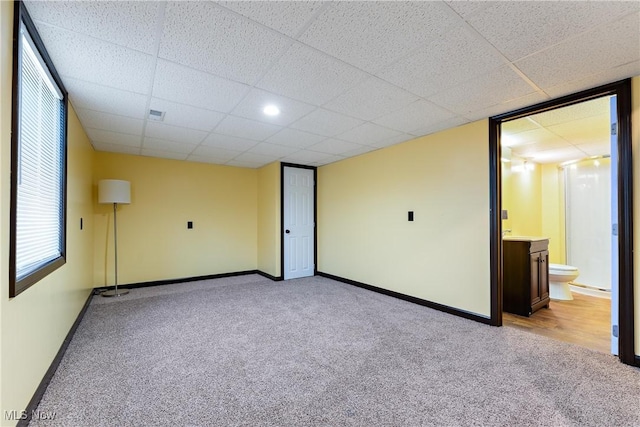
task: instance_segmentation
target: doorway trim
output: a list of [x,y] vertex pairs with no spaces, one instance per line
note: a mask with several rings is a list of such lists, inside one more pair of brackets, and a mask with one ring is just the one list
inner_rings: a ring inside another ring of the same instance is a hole
[[626,79],[621,81],[605,85],[514,111],[489,118],[490,218],[491,310],[491,325],[502,326],[503,290],[502,257],[502,223],[501,219],[502,193],[500,160],[501,156],[500,136],[502,123],[508,121],[610,95],[616,95],[618,122],[618,194],[619,302],[619,359],[626,364],[640,366],[635,356],[634,340],[633,267],[633,189],[631,127],[631,79]]
[[285,272],[284,261],[285,257],[284,240],[284,176],[284,167],[313,170],[313,177],[314,183],[313,187],[314,207],[313,211],[314,229],[314,276],[317,275],[317,231],[318,227],[317,218],[317,167],[292,163],[281,162],[280,173],[280,233],[281,237],[280,258],[280,268],[281,274],[278,280],[284,280]]

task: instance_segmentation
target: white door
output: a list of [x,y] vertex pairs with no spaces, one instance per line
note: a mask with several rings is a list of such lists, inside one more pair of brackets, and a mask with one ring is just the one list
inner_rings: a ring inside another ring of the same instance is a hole
[[286,280],[314,275],[314,246],[314,233],[315,229],[314,216],[314,170],[291,167],[284,166],[284,207],[283,218],[284,228],[283,232],[284,252],[284,279]]
[[618,300],[619,296],[618,287],[619,278],[618,259],[618,183],[617,179],[618,171],[617,164],[618,160],[617,135],[617,97],[613,95],[610,99],[610,110],[611,136],[610,142],[611,146],[610,150],[611,156],[611,219],[612,225],[611,248],[611,323],[612,327],[611,336],[611,353],[618,356]]

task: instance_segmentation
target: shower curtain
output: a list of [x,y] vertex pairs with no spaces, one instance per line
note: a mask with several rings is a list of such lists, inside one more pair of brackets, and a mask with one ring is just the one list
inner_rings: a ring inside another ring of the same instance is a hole
[[578,268],[580,274],[576,282],[591,287],[606,290],[611,290],[611,178],[610,158],[606,158],[587,160],[565,167],[566,244],[567,258],[567,263]]

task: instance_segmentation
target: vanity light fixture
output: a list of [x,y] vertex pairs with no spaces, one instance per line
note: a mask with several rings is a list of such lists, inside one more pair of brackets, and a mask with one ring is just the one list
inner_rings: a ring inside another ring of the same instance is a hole
[[265,115],[272,116],[276,116],[280,114],[280,109],[276,106],[272,104],[271,104],[264,107],[263,112]]

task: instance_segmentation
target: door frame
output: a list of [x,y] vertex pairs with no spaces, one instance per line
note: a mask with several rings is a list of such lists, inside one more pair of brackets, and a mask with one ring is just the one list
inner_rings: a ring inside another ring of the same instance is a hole
[[491,290],[490,294],[491,312],[491,325],[501,326],[503,309],[502,230],[501,209],[502,205],[501,148],[500,143],[501,123],[508,121],[605,96],[616,95],[617,104],[618,132],[618,228],[619,304],[619,359],[626,364],[640,366],[640,357],[636,361],[634,339],[634,312],[633,223],[633,180],[631,128],[631,79],[627,79],[612,83],[489,118],[490,219],[490,240]]
[[284,208],[284,167],[313,170],[313,177],[314,183],[313,187],[314,207],[313,211],[314,229],[314,276],[317,275],[318,268],[317,263],[317,231],[318,227],[317,218],[317,167],[292,163],[281,162],[280,173],[280,237],[281,235],[280,262],[281,274],[279,279],[284,280],[285,273],[284,262],[285,257],[284,240],[284,217],[285,213]]

